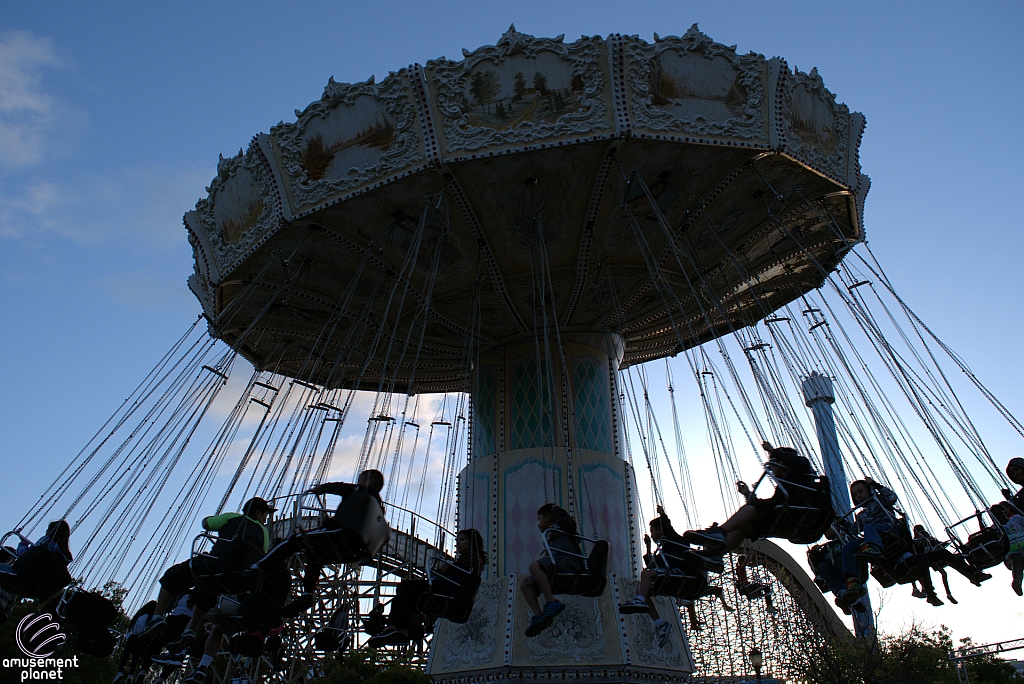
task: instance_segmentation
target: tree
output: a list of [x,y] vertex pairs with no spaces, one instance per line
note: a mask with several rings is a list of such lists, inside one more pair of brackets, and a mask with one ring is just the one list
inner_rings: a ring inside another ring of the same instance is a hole
[[323,675],[311,681],[317,684],[430,684],[430,678],[419,668],[398,664],[391,664],[384,668],[379,667],[375,664],[371,651],[359,650],[336,656],[325,663]]
[[516,101],[522,100],[526,93],[527,89],[525,78],[522,72],[517,72],[514,76],[514,96],[513,100]]
[[541,72],[535,72],[533,78],[533,87],[542,96],[548,94],[547,79]]
[[500,83],[496,72],[492,71],[480,71],[473,74],[470,87],[470,92],[479,105],[480,104],[483,111],[486,111],[486,104],[496,96],[500,90]]
[[[902,634],[881,637],[877,640],[844,638],[823,643],[810,650],[798,675],[810,684],[957,684],[958,680],[954,664],[948,660],[952,644],[950,632],[945,626],[937,630],[927,631],[915,625]],[[969,669],[972,684],[1012,684],[1020,682],[1012,665],[991,656],[985,656],[970,662]]]

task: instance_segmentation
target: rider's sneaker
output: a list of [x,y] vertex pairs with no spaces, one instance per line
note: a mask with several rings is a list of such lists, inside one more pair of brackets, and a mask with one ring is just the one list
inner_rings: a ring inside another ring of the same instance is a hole
[[170,652],[151,658],[152,662],[161,665],[173,667],[181,667],[184,663],[186,655],[185,650],[180,652]]
[[941,606],[945,604],[937,595],[933,594],[929,594],[927,597],[927,602],[934,606]]
[[655,628],[655,635],[658,647],[660,648],[664,648],[668,642],[671,634],[671,623],[667,622],[664,622]]
[[851,605],[867,593],[866,588],[857,580],[852,578],[847,581],[846,589],[841,592],[838,598],[847,605]]
[[315,596],[310,593],[302,593],[293,600],[284,606],[282,612],[283,619],[290,619],[308,611],[315,603]]
[[528,626],[525,631],[525,636],[530,637],[536,636],[552,624],[555,615],[548,615],[543,612],[537,614],[532,617]]
[[647,601],[639,596],[637,596],[618,606],[619,613],[624,614],[642,613],[648,611]]
[[838,596],[834,600],[835,605],[841,609],[846,615],[852,615],[852,610],[850,606],[842,601]]
[[726,541],[726,535],[715,526],[706,530],[693,530],[685,532],[682,539],[687,543],[698,544],[709,550],[717,550],[725,547]]
[[860,562],[875,563],[884,559],[884,556],[881,549],[877,545],[870,543],[865,543],[860,546],[855,555],[856,560]]
[[154,637],[158,637],[165,627],[166,625],[166,618],[162,615],[158,615],[150,619],[144,630],[139,634],[139,639],[144,641]]
[[196,632],[191,629],[185,629],[177,640],[171,642],[166,645],[166,648],[169,653],[185,652],[192,644],[196,638]]
[[565,609],[566,605],[556,599],[546,604],[543,610],[543,614],[553,618]]

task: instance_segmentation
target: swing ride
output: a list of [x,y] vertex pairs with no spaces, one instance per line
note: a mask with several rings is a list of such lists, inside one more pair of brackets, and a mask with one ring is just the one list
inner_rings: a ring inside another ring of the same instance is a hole
[[[271,539],[295,539],[301,552],[289,562],[297,591],[304,560],[322,567],[311,609],[286,619],[274,638],[231,639],[215,676],[290,683],[319,673],[326,653],[356,648],[381,631],[401,581],[431,579],[458,558],[457,531],[479,530],[487,560],[481,576],[466,577],[473,600],[432,590],[420,599],[409,640],[374,657],[421,664],[437,682],[576,679],[592,682],[744,677],[752,647],[775,676],[788,676],[823,640],[849,637],[847,626],[785,547],[754,539],[706,566],[659,577],[649,598],[667,624],[660,637],[648,614],[620,615],[616,606],[636,595],[650,504],[677,506],[689,528],[698,528],[716,479],[726,514],[747,500],[733,488],[744,471],[782,495],[780,511],[763,535],[811,545],[850,507],[847,475],[867,475],[896,489],[908,517],[949,531],[951,549],[981,568],[997,564],[1001,528],[981,518],[1007,480],[959,400],[950,362],[1022,437],[1024,428],[899,297],[864,242],[863,205],[869,184],[856,155],[866,120],[835,100],[818,74],[713,42],[694,26],[681,37],[535,38],[511,29],[493,46],[404,68],[378,82],[328,83],[322,98],[220,164],[207,196],[184,218],[196,264],[189,286],[201,304],[208,331],[193,324],[15,527],[24,534],[57,517],[70,521],[77,552],[66,600],[115,583],[126,587],[129,614],[154,595],[161,573],[187,553],[201,516],[236,510],[253,495],[274,503]],[[569,573],[556,564],[550,581],[565,607],[536,637],[523,634],[532,617],[518,586],[533,558],[556,553],[536,528],[536,511],[549,502],[564,508],[579,527],[579,565]],[[369,470],[384,473],[383,503],[346,496],[339,509],[313,486]],[[765,462],[761,440],[792,447],[813,465],[812,499]],[[695,382],[708,445],[701,463],[685,448],[679,369]],[[873,631],[869,612],[841,602],[861,636]],[[910,569],[892,582],[918,582],[927,568]],[[238,592],[235,577],[221,573],[223,594]]]

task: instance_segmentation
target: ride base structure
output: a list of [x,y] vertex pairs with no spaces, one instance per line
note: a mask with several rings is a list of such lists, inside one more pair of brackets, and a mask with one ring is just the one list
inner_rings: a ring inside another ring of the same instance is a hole
[[[623,343],[618,336],[595,333],[567,333],[550,342],[560,349],[550,375],[544,376],[533,339],[510,343],[482,354],[474,375],[471,462],[460,474],[458,527],[475,527],[490,541],[488,574],[480,588],[470,621],[462,625],[439,620],[427,669],[435,681],[455,682],[512,680],[527,676],[539,681],[571,678],[582,681],[685,681],[694,666],[675,600],[658,596],[659,611],[673,626],[671,638],[659,648],[649,615],[619,615],[617,605],[636,595],[641,530],[634,473],[622,456],[617,378]],[[518,585],[531,561],[543,555],[545,549],[537,529],[536,510],[551,501],[572,512],[582,537],[609,542],[608,566],[588,569],[608,576],[599,597],[559,595],[567,607],[547,630],[532,639],[523,636],[531,615]],[[568,411],[572,419],[560,419]]]

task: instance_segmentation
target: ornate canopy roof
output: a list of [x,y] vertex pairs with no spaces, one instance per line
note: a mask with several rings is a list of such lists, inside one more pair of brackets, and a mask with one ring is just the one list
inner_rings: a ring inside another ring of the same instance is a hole
[[330,80],[321,99],[254,139],[248,150],[220,162],[208,196],[184,217],[197,264],[189,286],[201,301],[213,331],[258,366],[327,386],[377,387],[382,374],[394,378],[396,390],[433,391],[464,386],[467,350],[534,335],[546,310],[561,330],[610,331],[624,337],[626,365],[658,358],[753,323],[822,282],[853,244],[863,239],[861,215],[869,180],[861,174],[857,152],[865,121],[826,90],[817,72],[790,71],[786,62],[715,43],[694,26],[682,36],[645,41],[635,36],[534,38],[511,29],[495,45],[464,52],[461,61],[442,58],[353,85]]

